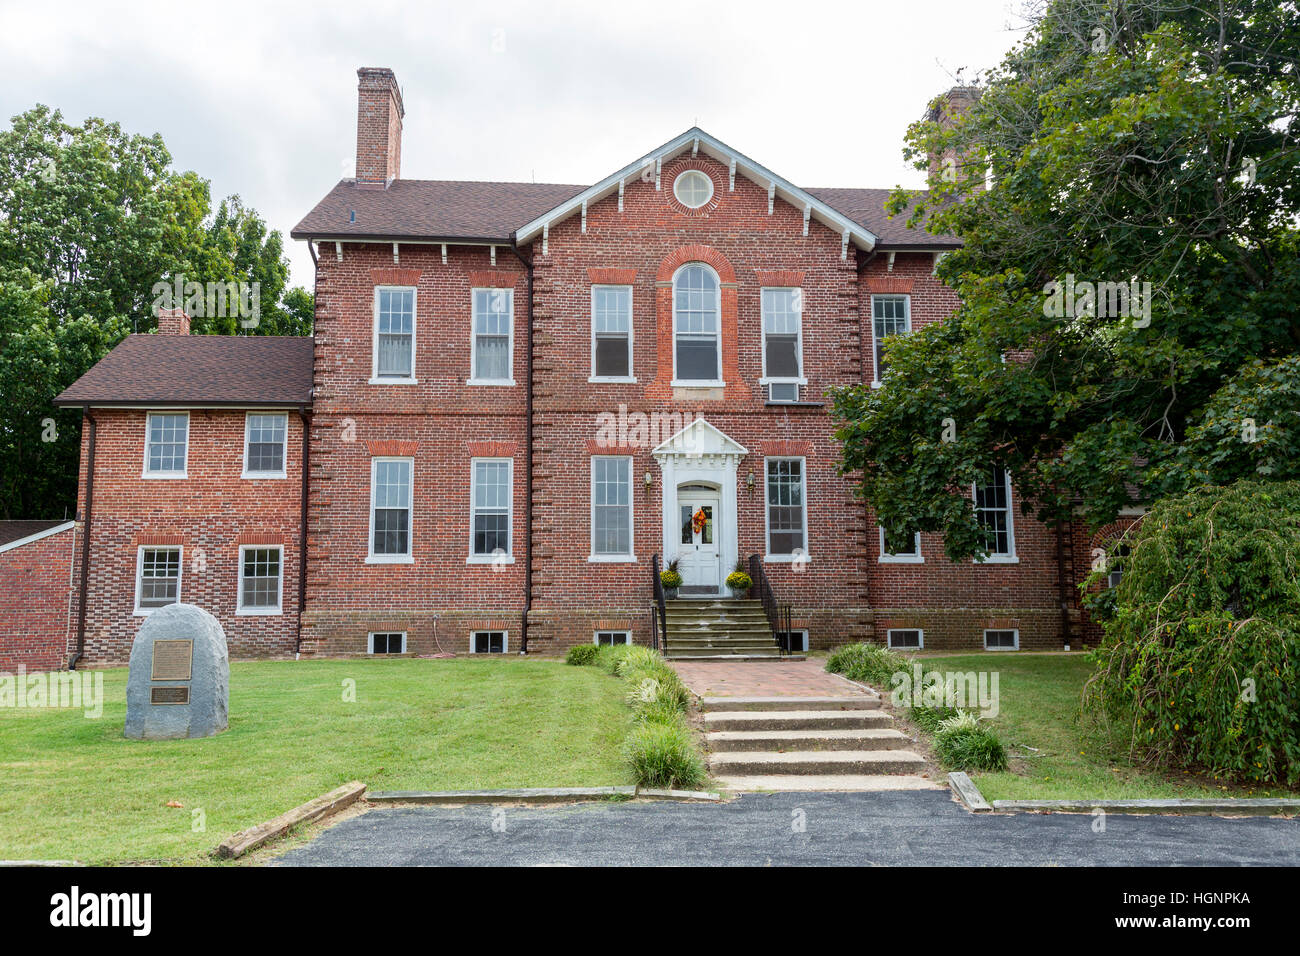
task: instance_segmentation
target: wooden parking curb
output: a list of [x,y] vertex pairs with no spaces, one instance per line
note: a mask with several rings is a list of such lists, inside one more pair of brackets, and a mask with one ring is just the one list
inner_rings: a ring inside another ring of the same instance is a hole
[[975,784],[965,772],[957,771],[948,774],[948,780],[952,789],[971,812],[987,812],[994,808],[985,799]]
[[217,847],[217,855],[224,858],[237,858],[277,837],[282,836],[292,828],[301,824],[316,821],[338,812],[360,799],[365,792],[365,785],[358,781],[352,781],[267,822],[247,829],[228,838]]
[[1300,799],[1284,798],[1242,798],[1238,799],[1198,799],[1072,800],[994,800],[991,807],[996,811],[1090,813],[1098,810],[1118,814],[1156,814],[1160,813],[1216,815],[1300,815]]

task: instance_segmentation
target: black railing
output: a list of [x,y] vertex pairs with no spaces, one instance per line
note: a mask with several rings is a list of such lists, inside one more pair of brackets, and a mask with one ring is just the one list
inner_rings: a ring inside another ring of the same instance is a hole
[[751,594],[760,601],[777,644],[782,654],[789,654],[789,637],[792,627],[791,605],[780,603],[764,570],[762,556],[754,553],[749,558],[749,569],[752,582]]
[[655,603],[651,609],[652,648],[665,653],[667,652],[666,599],[660,575],[659,556],[656,552],[652,557],[653,593]]

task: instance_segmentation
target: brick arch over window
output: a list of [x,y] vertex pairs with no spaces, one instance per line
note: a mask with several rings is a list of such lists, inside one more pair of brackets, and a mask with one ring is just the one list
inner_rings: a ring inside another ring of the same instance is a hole
[[720,283],[720,320],[723,379],[726,383],[725,398],[743,398],[748,392],[740,378],[738,347],[738,291],[735,271],[728,259],[714,248],[700,243],[680,246],[662,260],[656,275],[656,321],[657,357],[656,386],[665,390],[670,388],[674,368],[673,313],[673,278],[678,269],[689,263],[698,262],[708,265],[717,273]]

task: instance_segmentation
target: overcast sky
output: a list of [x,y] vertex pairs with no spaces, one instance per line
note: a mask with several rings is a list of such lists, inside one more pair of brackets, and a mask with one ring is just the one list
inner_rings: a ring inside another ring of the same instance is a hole
[[903,163],[903,133],[936,92],[995,64],[1020,37],[1022,0],[938,0],[750,3],[664,2],[501,3],[257,2],[115,4],[64,0],[56,5],[0,0],[0,106],[4,121],[39,102],[59,108],[71,122],[101,115],[136,133],[161,133],[177,165],[210,179],[214,199],[237,192],[285,235],[295,284],[312,285],[311,261],[304,244],[287,240],[289,230],[354,164],[357,66],[387,66],[395,70],[406,105],[401,172],[408,178],[593,183],[695,124],[800,186],[883,187],[920,185],[920,175]]

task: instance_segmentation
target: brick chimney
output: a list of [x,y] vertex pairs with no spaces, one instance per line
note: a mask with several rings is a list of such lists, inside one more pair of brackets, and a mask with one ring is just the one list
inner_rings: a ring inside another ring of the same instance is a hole
[[190,331],[190,318],[184,310],[180,308],[169,309],[159,308],[157,316],[158,325],[157,329],[159,334],[169,334],[188,335]]
[[402,122],[404,111],[401,93],[393,71],[387,68],[359,68],[358,94],[356,179],[359,186],[384,188],[400,175]]
[[[945,130],[952,128],[959,120],[980,98],[981,89],[971,86],[956,86],[941,95],[931,105],[927,117],[932,122],[936,122]],[[947,150],[942,154],[931,153],[929,157],[929,173],[932,178],[940,179],[948,168],[952,170],[947,174],[965,177],[977,176],[983,181],[983,163],[976,157],[958,158],[953,150]]]

